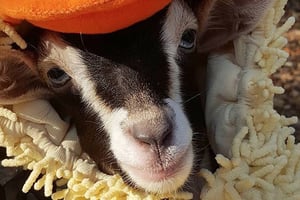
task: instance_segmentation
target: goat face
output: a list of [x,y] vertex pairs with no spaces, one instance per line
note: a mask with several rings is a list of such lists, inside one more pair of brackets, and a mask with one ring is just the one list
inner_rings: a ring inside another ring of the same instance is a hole
[[[41,39],[41,53],[38,65],[38,72],[47,85],[60,95],[67,87],[69,91],[78,91],[89,113],[95,116],[90,119],[98,125],[95,131],[84,131],[89,123],[79,125],[79,135],[82,147],[97,163],[101,169],[114,173],[120,169],[122,174],[136,185],[148,191],[157,192],[171,192],[184,184],[192,170],[193,164],[192,129],[181,105],[180,72],[179,62],[195,53],[196,47],[197,20],[188,6],[179,1],[149,19],[126,29],[114,33],[102,35],[82,35],[66,34],[60,35],[48,32],[44,33]],[[181,12],[178,18],[178,11]]]
[[[190,1],[174,0],[169,7],[159,12],[150,18],[126,29],[109,34],[99,35],[62,34],[42,30],[38,35],[39,40],[36,44],[38,52],[35,56],[28,56],[28,52],[21,53],[18,64],[11,73],[6,72],[7,67],[1,66],[3,74],[11,78],[18,76],[18,70],[24,70],[30,80],[26,85],[22,85],[25,78],[18,78],[14,88],[8,87],[0,93],[1,103],[22,101],[30,99],[34,93],[38,96],[51,96],[68,108],[76,123],[82,148],[91,156],[102,170],[108,173],[120,173],[130,183],[147,191],[164,193],[174,191],[183,185],[190,175],[196,159],[192,144],[193,131],[184,111],[181,92],[185,93],[180,80],[189,80],[181,77],[191,64],[198,67],[196,56],[197,36],[205,34],[206,21],[208,21],[209,11],[214,8],[215,1]],[[35,61],[31,63],[25,62],[28,58]],[[17,61],[10,60],[11,64]],[[76,105],[77,111],[72,107]]]

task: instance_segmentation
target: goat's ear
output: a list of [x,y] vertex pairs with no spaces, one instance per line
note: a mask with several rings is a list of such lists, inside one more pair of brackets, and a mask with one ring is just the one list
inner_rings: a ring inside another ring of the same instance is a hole
[[0,104],[12,104],[34,99],[48,96],[50,93],[46,86],[40,79],[37,72],[36,63],[33,57],[28,53],[15,50],[0,49]]
[[242,34],[250,32],[255,26],[265,13],[266,9],[270,6],[273,0],[263,0],[259,1],[249,0],[205,0],[202,4],[197,11],[200,25],[200,31],[199,52],[206,52],[218,48]]

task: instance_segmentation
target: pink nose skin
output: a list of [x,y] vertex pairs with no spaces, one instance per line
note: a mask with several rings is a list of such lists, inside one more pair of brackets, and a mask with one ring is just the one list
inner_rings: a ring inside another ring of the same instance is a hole
[[[164,115],[159,117],[146,120],[147,119],[139,120],[139,121],[126,126],[123,130],[125,131],[126,135],[132,139],[141,152],[149,152],[145,154],[148,163],[151,159],[152,165],[155,163],[162,168],[166,168],[166,163],[167,153],[166,151],[172,142],[173,129],[173,125],[172,120],[167,117],[169,116]],[[158,175],[158,172],[154,173]],[[165,172],[162,174],[165,175]]]
[[172,138],[173,125],[170,119],[164,118],[166,119],[159,119],[148,121],[145,120],[134,124],[130,127],[129,126],[130,133],[137,141],[144,144],[149,145],[152,147],[158,148],[162,146],[166,145],[170,142],[171,136]]
[[174,129],[174,125],[175,113],[173,109],[168,106],[160,107],[154,106],[154,107],[145,111],[139,112],[139,111],[129,114],[127,120],[122,124],[122,128],[125,134],[138,144],[144,148],[150,148],[153,150],[159,150],[157,151],[163,150],[163,147],[168,147],[172,142]]

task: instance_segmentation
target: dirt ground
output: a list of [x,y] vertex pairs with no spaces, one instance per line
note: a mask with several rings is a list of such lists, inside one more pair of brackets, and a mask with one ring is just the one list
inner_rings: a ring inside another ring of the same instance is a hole
[[[286,46],[285,50],[290,53],[290,57],[284,67],[282,68],[276,73],[272,77],[275,85],[281,86],[285,89],[285,93],[283,95],[279,95],[275,97],[275,107],[279,113],[288,116],[298,116],[299,120],[300,118],[300,0],[290,0],[287,8],[287,12],[286,16],[294,16],[296,19],[296,23],[294,26],[286,35],[289,41],[288,45]],[[295,135],[299,142],[300,140],[300,119],[299,122],[295,125],[296,130]]]

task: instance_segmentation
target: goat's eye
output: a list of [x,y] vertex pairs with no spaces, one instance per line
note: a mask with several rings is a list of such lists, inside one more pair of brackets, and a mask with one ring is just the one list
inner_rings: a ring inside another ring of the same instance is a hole
[[186,29],[182,35],[181,40],[179,46],[179,47],[188,52],[190,52],[194,50],[195,49],[196,37],[196,31],[192,29],[187,29],[187,31]]
[[71,78],[66,72],[57,67],[55,67],[51,69],[47,72],[47,78],[48,76],[49,81],[53,87],[57,87],[56,88],[64,86]]

